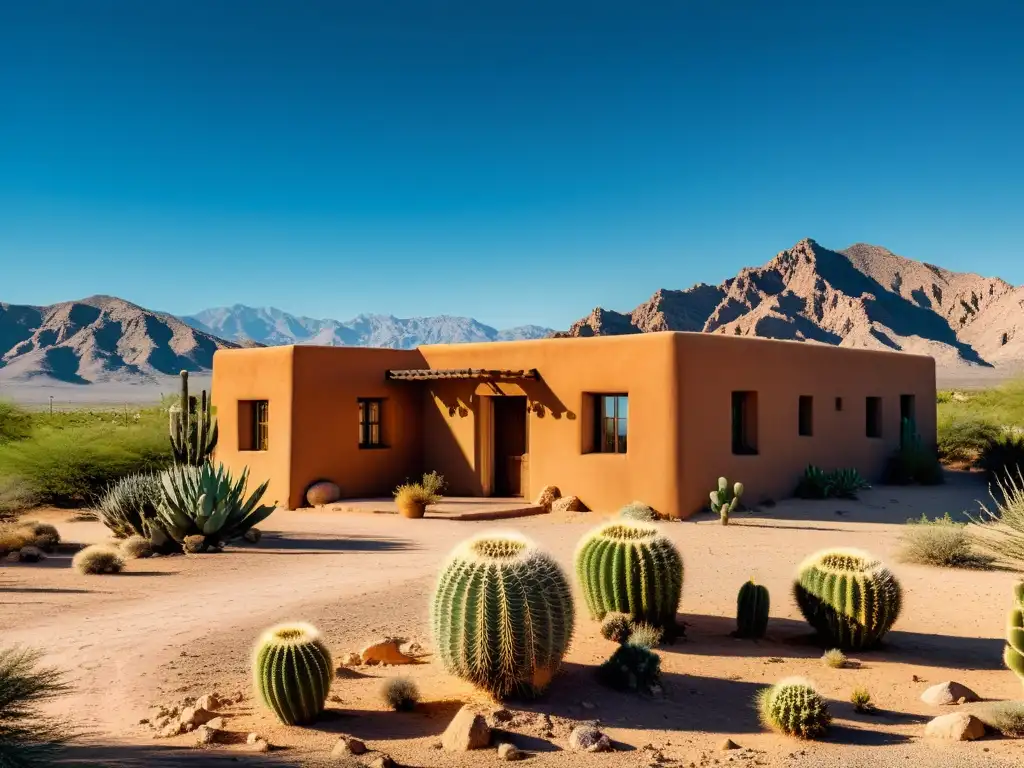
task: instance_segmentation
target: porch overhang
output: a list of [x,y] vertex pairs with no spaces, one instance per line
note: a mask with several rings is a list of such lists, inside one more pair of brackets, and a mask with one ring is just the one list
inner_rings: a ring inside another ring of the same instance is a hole
[[523,380],[535,380],[539,378],[538,370],[534,369],[522,369],[518,370],[504,369],[412,369],[408,370],[386,370],[385,379],[395,381],[421,381],[454,380],[508,381]]

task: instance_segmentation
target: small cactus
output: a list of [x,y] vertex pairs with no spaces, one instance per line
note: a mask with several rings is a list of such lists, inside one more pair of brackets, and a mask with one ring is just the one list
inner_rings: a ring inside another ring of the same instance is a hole
[[436,649],[447,671],[472,683],[499,699],[511,696],[536,696],[544,691],[559,668],[571,641],[575,617],[570,584],[556,561],[518,533],[495,533],[476,536],[457,546],[443,569],[432,602],[431,621]]
[[394,711],[413,711],[420,699],[420,695],[417,685],[410,678],[398,677],[388,679],[382,682],[380,690],[381,696],[387,706]]
[[1016,605],[1010,612],[1008,619],[1007,634],[1007,644],[1004,651],[1004,661],[1007,667],[1016,674],[1024,685],[1024,581],[1018,581],[1014,587],[1014,597]]
[[709,494],[712,512],[719,515],[723,525],[727,525],[729,521],[729,515],[738,508],[739,500],[743,493],[744,487],[742,483],[736,482],[730,491],[727,478],[721,476],[718,480],[718,488]]
[[683,584],[683,561],[675,546],[654,524],[616,519],[592,531],[581,540],[575,556],[576,573],[583,590],[589,611],[595,620],[601,620],[610,612],[626,613],[636,622],[650,623],[670,633],[676,630],[676,616]]
[[188,389],[188,372],[183,370],[179,373],[181,377],[181,394],[179,403],[171,407],[169,414],[169,435],[173,455],[176,463],[199,466],[209,461],[218,441],[218,426],[212,410],[212,398],[208,399],[206,390],[202,390],[201,401],[198,405],[195,397],[190,397]]
[[617,648],[610,658],[597,669],[598,680],[603,684],[616,690],[631,691],[647,691],[660,682],[660,657],[647,647],[628,643]]
[[817,692],[810,681],[797,677],[785,679],[774,685],[761,691],[756,699],[762,723],[767,727],[787,735],[810,739],[817,738],[825,734],[831,723],[831,717],[827,703]]
[[807,558],[800,566],[794,585],[795,599],[806,620],[830,646],[848,650],[869,648],[877,644],[897,620],[902,606],[902,590],[895,576],[878,560],[868,553],[852,549],[824,550]]
[[742,638],[759,639],[764,637],[768,623],[770,607],[770,596],[767,588],[750,580],[740,588],[737,598],[737,625],[736,636]]
[[601,629],[601,635],[607,640],[622,644],[627,642],[633,629],[632,621],[627,614],[615,612],[607,614],[602,622]]
[[261,702],[275,713],[281,722],[287,725],[298,725],[312,723],[323,711],[333,675],[331,655],[316,629],[304,623],[276,625],[265,631],[255,646],[252,665],[256,693]]

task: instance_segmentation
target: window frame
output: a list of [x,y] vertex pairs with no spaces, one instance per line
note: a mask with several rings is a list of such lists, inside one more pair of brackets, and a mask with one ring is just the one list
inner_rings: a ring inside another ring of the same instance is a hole
[[[377,397],[357,398],[358,423],[359,427],[358,436],[358,448],[365,450],[388,448],[384,441],[383,424],[383,406],[386,399]],[[371,419],[371,409],[372,405],[376,405],[376,419]],[[376,426],[376,440],[373,439],[373,430]]]
[[265,452],[269,450],[269,400],[265,399],[238,400],[238,451],[243,452]]
[[[617,455],[624,455],[628,454],[629,436],[629,393],[621,392],[615,393],[597,393],[593,394],[594,402],[594,453]],[[606,425],[610,421],[612,425],[613,435],[612,444],[610,450],[605,440],[606,434]],[[607,416],[605,404],[609,400],[613,401],[613,416]],[[625,400],[625,414],[620,416],[620,406]],[[620,423],[624,425],[624,434],[620,434],[619,427]]]

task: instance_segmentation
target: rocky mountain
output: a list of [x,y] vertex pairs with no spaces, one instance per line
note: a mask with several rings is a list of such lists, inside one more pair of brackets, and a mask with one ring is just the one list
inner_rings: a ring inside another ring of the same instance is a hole
[[209,369],[215,349],[238,346],[196,329],[169,314],[150,311],[129,302],[109,296],[94,296],[85,299],[38,307],[0,303],[0,381],[21,382],[49,380],[75,384],[103,382],[142,382],[155,380],[162,376],[176,374],[181,370],[202,371]]
[[1018,366],[1024,363],[1024,286],[1016,287],[1000,279],[950,271],[894,254],[885,248],[859,243],[839,252],[827,249],[808,238],[781,252],[763,266],[744,269],[718,286],[699,284],[686,290],[658,290],[650,299],[626,314],[598,307],[558,336],[586,336],[679,330],[809,341],[843,346],[896,350],[932,355],[940,366]]
[[551,334],[551,329],[528,325],[500,331],[470,318],[449,316],[439,316],[402,319],[387,315],[361,315],[351,320],[318,319],[290,314],[275,308],[256,308],[237,304],[233,306],[209,309],[181,319],[198,330],[240,343],[250,341],[266,345],[303,344],[338,346],[368,346],[406,349],[428,344],[474,342],[542,338]]

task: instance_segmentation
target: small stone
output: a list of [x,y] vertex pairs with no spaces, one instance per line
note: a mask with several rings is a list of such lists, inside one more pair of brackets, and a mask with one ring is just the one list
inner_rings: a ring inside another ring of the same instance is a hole
[[169,738],[177,736],[184,732],[185,728],[183,723],[176,721],[172,721],[160,730],[159,736],[165,738]]
[[928,723],[925,730],[925,736],[957,741],[971,741],[982,738],[985,734],[985,725],[976,717],[964,712],[959,712],[937,717]]
[[490,712],[489,719],[492,724],[499,724],[506,723],[512,720],[514,716],[512,712],[505,708],[501,708]]
[[212,744],[216,742],[220,731],[217,729],[208,725],[201,725],[196,730],[197,743],[203,745]]
[[247,744],[252,745],[256,743],[256,742],[260,740],[260,736],[255,732],[251,732],[247,735],[246,742]]
[[210,720],[206,725],[214,729],[218,730],[222,730],[225,724],[223,716],[217,716]]
[[196,727],[206,724],[217,715],[203,708],[193,706],[189,706],[182,711],[178,721],[184,726],[191,726]]
[[208,693],[198,698],[194,706],[213,712],[217,712],[225,704],[216,693]]
[[370,645],[363,649],[361,656],[362,663],[371,665],[380,664],[398,665],[414,663],[414,659],[401,652],[399,647],[403,640],[388,638]]
[[726,751],[740,749],[742,748],[732,740],[727,738],[720,744],[719,749],[721,751]]
[[342,656],[340,662],[340,666],[345,667],[350,667],[362,665],[362,657],[359,653],[351,652]]
[[582,502],[578,496],[565,496],[554,501],[551,506],[551,512],[578,512],[587,511],[587,507]]
[[391,757],[387,755],[381,755],[373,759],[369,764],[369,768],[397,768],[397,765]]
[[573,729],[569,738],[569,747],[571,751],[582,752],[604,752],[613,750],[609,738],[593,725],[583,725]]
[[507,761],[515,761],[524,759],[525,754],[515,746],[509,743],[500,743],[497,748],[497,755],[499,759]]
[[366,745],[361,740],[346,736],[342,736],[336,743],[331,754],[336,757],[343,757],[366,754],[367,750]]
[[952,705],[965,702],[975,702],[980,700],[976,693],[960,683],[949,681],[929,687],[920,697],[923,702],[935,706]]
[[18,551],[12,551],[7,554],[5,559],[9,562],[20,562],[20,555]]
[[253,744],[253,751],[258,752],[264,753],[270,751],[270,747],[269,742],[264,739],[257,739]]
[[491,730],[483,716],[477,712],[464,705],[455,716],[441,736],[442,744],[444,750],[458,752],[486,748],[490,744]]
[[261,540],[262,534],[260,530],[254,527],[247,530],[243,535],[243,539],[248,543],[255,544]]
[[140,725],[147,725],[151,722],[149,718],[143,718],[138,721],[139,726]]
[[550,512],[553,504],[556,501],[561,497],[561,493],[558,487],[553,485],[548,485],[543,488],[539,494],[535,502],[535,506],[541,507]]

